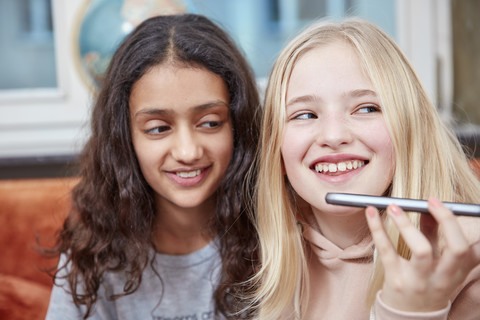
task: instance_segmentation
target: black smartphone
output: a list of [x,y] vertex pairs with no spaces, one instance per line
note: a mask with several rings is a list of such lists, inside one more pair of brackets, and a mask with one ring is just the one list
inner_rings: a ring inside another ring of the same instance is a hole
[[[345,193],[327,193],[325,199],[327,203],[338,205],[358,207],[363,207],[372,206],[381,209],[385,209],[389,204],[394,203],[406,211],[411,211],[424,213],[428,213],[428,205],[426,200],[422,200],[402,198],[387,197]],[[480,217],[480,205],[476,204],[461,203],[447,202],[443,202],[444,205],[457,215]]]

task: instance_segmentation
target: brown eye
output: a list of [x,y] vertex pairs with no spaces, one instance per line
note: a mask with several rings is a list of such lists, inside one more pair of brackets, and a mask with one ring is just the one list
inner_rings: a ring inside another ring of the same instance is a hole
[[169,130],[171,128],[168,126],[159,126],[149,129],[145,130],[145,133],[155,135],[155,134],[159,134]]
[[213,128],[220,127],[223,123],[220,121],[208,121],[201,124],[202,127],[210,128]]

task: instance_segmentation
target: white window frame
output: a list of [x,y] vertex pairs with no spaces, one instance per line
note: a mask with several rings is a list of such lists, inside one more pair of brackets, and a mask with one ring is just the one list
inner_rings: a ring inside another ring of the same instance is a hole
[[453,70],[452,41],[451,0],[396,0],[397,42],[408,58],[425,88],[429,96],[437,107],[444,121],[448,124],[451,120],[453,97]]
[[12,90],[0,90],[0,159],[31,157],[40,157],[72,155],[77,154],[85,140],[85,128],[88,110],[90,106],[91,94],[81,80],[75,67],[73,47],[73,33],[80,6],[83,0],[52,0],[56,65],[57,88],[16,89]]
[[[79,13],[89,0],[52,0],[55,35],[55,47],[57,74],[57,88],[45,89],[0,90],[0,160],[8,158],[76,155],[81,149],[88,133],[88,121],[92,98],[92,94],[80,77],[74,57],[74,32]],[[452,70],[450,0],[396,0],[397,40],[400,46],[412,63],[432,100],[437,104],[443,117],[448,120],[451,114],[451,106],[453,99],[453,74]]]

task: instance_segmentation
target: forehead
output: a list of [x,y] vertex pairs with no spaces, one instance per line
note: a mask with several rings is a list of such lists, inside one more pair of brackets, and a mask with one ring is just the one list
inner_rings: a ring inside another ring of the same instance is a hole
[[302,54],[297,60],[294,66],[287,85],[287,100],[293,95],[312,94],[313,92],[329,94],[335,92],[339,94],[342,90],[347,91],[362,89],[366,89],[374,91],[372,83],[367,75],[364,71],[363,65],[354,47],[346,41],[335,41],[330,43],[321,45],[311,49]]
[[357,52],[353,45],[346,41],[342,40],[335,40],[325,43],[318,44],[305,50],[300,54],[294,63],[292,69],[292,74],[301,70],[307,70],[315,68],[323,68],[325,71],[330,70],[335,70],[341,66],[362,65]]
[[135,113],[142,109],[148,108],[177,110],[182,112],[189,108],[207,104],[217,101],[221,101],[228,106],[229,102],[229,94],[225,83],[221,77],[214,73],[204,68],[185,68],[172,66],[167,64],[155,66],[148,71],[133,85],[129,100],[131,112]]

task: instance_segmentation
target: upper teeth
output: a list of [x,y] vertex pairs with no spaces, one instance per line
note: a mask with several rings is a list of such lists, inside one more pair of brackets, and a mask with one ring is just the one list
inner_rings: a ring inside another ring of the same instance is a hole
[[317,163],[315,166],[315,170],[320,173],[325,172],[323,173],[332,172],[343,171],[360,168],[361,167],[365,164],[365,162],[360,160],[350,160],[352,161],[347,161],[336,163]]
[[195,171],[181,172],[177,172],[176,175],[183,178],[191,178],[197,176],[201,173],[201,170],[193,170]]

